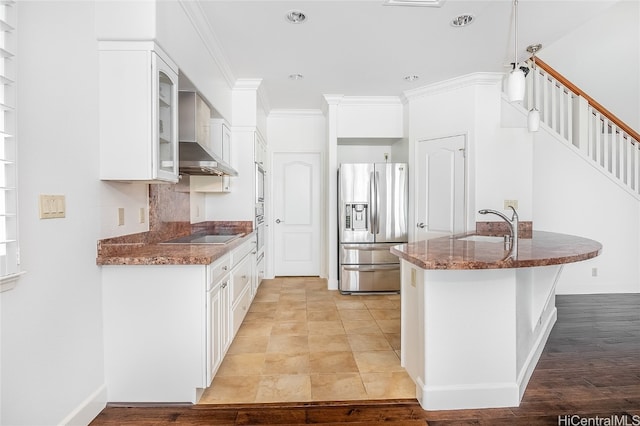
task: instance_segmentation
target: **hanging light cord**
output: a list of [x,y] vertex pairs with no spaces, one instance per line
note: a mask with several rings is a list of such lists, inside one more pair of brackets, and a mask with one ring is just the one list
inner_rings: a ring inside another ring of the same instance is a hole
[[536,57],[535,54],[535,49],[532,55],[532,70],[531,68],[532,74],[532,81],[533,101],[533,108],[535,109],[537,104],[536,101],[536,81],[535,60]]
[[514,43],[514,70],[518,68],[517,53],[518,31],[518,0],[514,0],[514,18],[515,22],[514,27],[515,38]]

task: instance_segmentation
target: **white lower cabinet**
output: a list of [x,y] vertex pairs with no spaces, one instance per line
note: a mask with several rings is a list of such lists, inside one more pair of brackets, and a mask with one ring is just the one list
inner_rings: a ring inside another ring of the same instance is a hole
[[255,238],[252,245],[244,245],[236,250],[232,255],[232,259],[234,263],[232,274],[231,284],[232,288],[231,292],[232,296],[231,302],[232,320],[232,331],[235,336],[243,320],[247,313],[254,295],[252,291],[253,285],[256,278],[255,273]]
[[229,277],[228,275],[220,282],[215,283],[212,289],[207,292],[207,322],[208,326],[207,335],[207,383],[210,384],[222,361],[231,341],[230,320],[229,289]]
[[251,285],[255,278],[255,238],[248,241],[210,265],[145,265],[102,266],[104,339],[105,351],[105,378],[108,402],[197,402],[214,377],[252,301]]

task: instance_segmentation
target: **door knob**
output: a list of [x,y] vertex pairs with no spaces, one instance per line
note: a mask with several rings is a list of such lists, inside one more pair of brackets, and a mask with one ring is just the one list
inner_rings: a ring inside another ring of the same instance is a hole
[[421,229],[422,229],[426,228],[426,224],[422,222],[418,222],[420,223],[417,223],[417,227]]
[[280,224],[281,222],[281,220],[280,219],[276,219],[275,223],[276,221],[276,224]]

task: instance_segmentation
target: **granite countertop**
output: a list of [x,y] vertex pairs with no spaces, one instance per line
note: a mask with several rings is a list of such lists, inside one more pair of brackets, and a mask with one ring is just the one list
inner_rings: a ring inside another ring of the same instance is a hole
[[[111,238],[98,241],[98,254],[96,260],[97,265],[204,265],[209,264],[220,258],[245,242],[254,235],[251,222],[217,222],[204,224],[190,225],[179,224],[163,228],[161,232],[148,232]],[[197,233],[220,233],[227,234],[240,233],[245,235],[226,244],[159,244],[163,242],[174,238]]]
[[598,242],[590,239],[564,234],[533,230],[529,238],[519,238],[517,258],[513,259],[509,257],[509,251],[505,250],[503,242],[466,241],[459,239],[477,233],[472,233],[443,237],[395,246],[391,248],[391,252],[397,256],[423,269],[445,270],[491,269],[533,267],[569,263],[590,259],[598,256],[602,250],[602,245]]

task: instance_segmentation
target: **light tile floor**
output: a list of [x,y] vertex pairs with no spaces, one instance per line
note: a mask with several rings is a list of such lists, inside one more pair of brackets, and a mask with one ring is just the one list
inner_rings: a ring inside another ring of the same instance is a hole
[[342,295],[337,291],[328,291],[325,279],[304,277],[288,277],[263,281],[249,310],[213,382],[200,400],[201,404],[325,401],[415,398],[415,385],[400,364],[400,295]]

